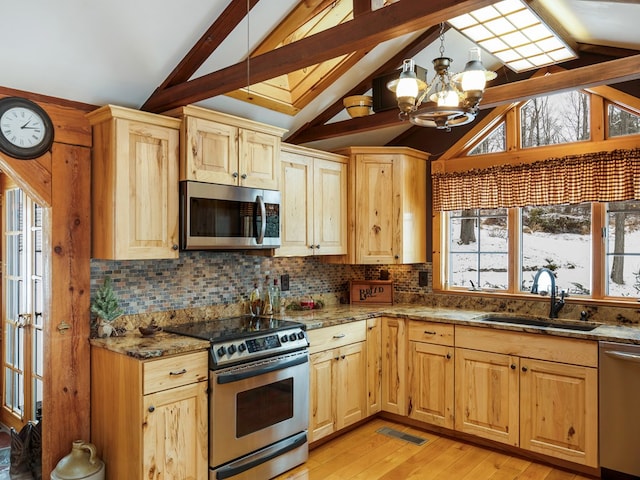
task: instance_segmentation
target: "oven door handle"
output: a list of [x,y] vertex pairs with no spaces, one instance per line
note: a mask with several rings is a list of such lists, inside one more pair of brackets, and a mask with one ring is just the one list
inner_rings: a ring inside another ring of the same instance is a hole
[[224,373],[217,375],[216,384],[226,384],[235,382],[272,372],[303,364],[308,362],[308,355],[302,355],[292,359],[273,362],[266,365],[262,365],[236,373]]
[[278,448],[274,449],[271,447],[264,452],[264,456],[252,455],[247,459],[237,461],[220,468],[216,473],[216,480],[222,480],[231,478],[281,455],[297,448],[303,445],[307,442],[307,436],[306,432],[302,432],[277,445]]

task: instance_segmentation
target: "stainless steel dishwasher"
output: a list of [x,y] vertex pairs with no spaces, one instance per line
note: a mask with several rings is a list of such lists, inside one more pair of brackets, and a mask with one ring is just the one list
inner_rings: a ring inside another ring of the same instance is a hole
[[635,345],[607,342],[600,342],[599,353],[599,411],[600,461],[603,479],[640,479],[640,452],[637,444],[640,433],[640,345]]

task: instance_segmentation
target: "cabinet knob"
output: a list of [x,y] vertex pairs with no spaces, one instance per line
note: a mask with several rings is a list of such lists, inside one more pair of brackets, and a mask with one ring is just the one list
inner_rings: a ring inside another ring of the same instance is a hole
[[177,251],[179,248],[180,247],[176,244],[173,244],[172,246],[172,250]]
[[233,178],[238,178],[239,175],[238,172],[233,172],[232,174]]
[[395,260],[399,259],[399,255],[394,255],[394,259],[397,259]]
[[312,244],[310,245],[309,246],[310,249],[315,249],[315,245]]
[[451,359],[451,354],[449,353],[447,353],[446,356],[447,359]]
[[523,366],[522,369],[523,372],[527,372],[528,370],[529,369],[525,366]]
[[320,244],[318,244],[314,247],[317,249],[320,249]]
[[345,355],[343,355],[342,354],[341,359],[345,359]]
[[339,360],[339,356],[337,356],[334,358],[337,362]]
[[148,407],[148,411],[151,413],[155,411],[155,407],[153,405]]
[[511,364],[510,367],[513,371],[514,370],[516,369],[516,365],[515,364]]
[[241,176],[241,179],[245,179],[247,178],[247,174],[245,173],[244,172]]

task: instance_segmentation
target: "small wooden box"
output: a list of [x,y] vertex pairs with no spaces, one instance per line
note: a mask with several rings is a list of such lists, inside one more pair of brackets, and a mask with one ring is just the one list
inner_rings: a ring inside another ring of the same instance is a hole
[[350,300],[350,304],[393,304],[393,282],[390,280],[353,280],[349,282]]

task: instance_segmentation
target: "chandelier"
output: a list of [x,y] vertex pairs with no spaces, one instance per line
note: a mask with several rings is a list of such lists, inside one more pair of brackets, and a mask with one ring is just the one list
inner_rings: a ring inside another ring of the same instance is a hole
[[480,49],[476,47],[470,49],[468,61],[463,72],[455,74],[450,73],[449,68],[453,59],[444,56],[444,23],[441,23],[439,57],[433,60],[435,74],[430,84],[416,77],[415,64],[412,59],[405,59],[399,78],[388,83],[387,88],[395,93],[400,111],[399,118],[404,121],[408,119],[412,123],[419,126],[433,127],[450,131],[451,127],[465,125],[474,120],[478,111],[478,106],[482,98],[487,80],[495,79],[496,73],[485,69],[480,58]]

